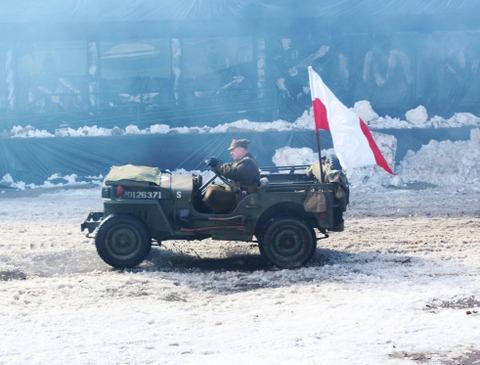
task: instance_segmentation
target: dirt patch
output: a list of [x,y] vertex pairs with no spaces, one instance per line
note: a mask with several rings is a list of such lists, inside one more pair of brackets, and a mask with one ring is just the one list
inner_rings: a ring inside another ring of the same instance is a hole
[[480,308],[480,300],[474,296],[464,298],[453,298],[452,300],[448,301],[434,300],[426,305],[426,310],[436,312],[440,309],[448,308],[451,309],[462,309],[467,310],[466,315],[475,314],[479,311],[473,308]]
[[12,270],[14,271],[0,271],[0,281],[19,280],[24,280],[28,277],[27,276],[26,274],[22,272],[17,270]]
[[480,364],[480,350],[473,350],[468,352],[467,352],[461,356],[455,358],[451,360],[445,361],[442,362],[443,365],[476,365]]
[[389,357],[393,359],[409,359],[414,361],[420,364],[425,364],[429,362],[431,360],[432,356],[431,354],[411,353],[403,352],[395,352],[389,355]]
[[404,190],[421,190],[438,187],[437,186],[437,185],[429,183],[423,182],[417,182],[413,183],[408,183],[401,186],[396,186],[390,185],[386,186],[387,189]]
[[480,364],[480,350],[469,350],[460,356],[450,359],[444,359],[448,356],[442,354],[426,353],[415,353],[399,352],[395,352],[389,355],[390,358],[395,359],[405,359],[412,360],[419,364],[428,364],[451,365],[476,365]]

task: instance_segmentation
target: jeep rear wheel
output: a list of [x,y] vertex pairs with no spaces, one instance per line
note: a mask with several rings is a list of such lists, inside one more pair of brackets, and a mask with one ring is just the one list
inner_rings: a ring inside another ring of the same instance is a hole
[[101,224],[98,229],[95,240],[96,249],[100,257],[108,264],[116,268],[131,268],[141,263],[149,253],[151,248],[151,236],[149,231],[144,222],[137,217],[126,214],[112,214],[105,219]]
[[316,239],[313,229],[305,222],[301,219],[291,215],[282,215],[272,218],[265,226],[259,240],[259,246],[261,254],[267,262],[271,263],[281,268],[296,268],[305,265],[312,257],[316,249]]

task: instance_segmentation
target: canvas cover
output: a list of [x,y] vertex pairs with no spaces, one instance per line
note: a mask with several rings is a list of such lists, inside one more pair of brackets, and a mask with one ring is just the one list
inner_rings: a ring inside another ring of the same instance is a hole
[[161,181],[161,173],[160,169],[156,167],[128,164],[127,165],[117,166],[113,166],[105,178],[104,183],[106,185],[130,185],[128,186],[136,185],[140,186],[149,185],[160,185]]
[[[343,198],[344,206],[348,205],[349,199],[349,191],[348,180],[344,172],[341,170],[332,169],[329,162],[325,162],[322,164],[324,179],[324,183],[331,183],[335,184],[335,197],[342,200]],[[320,167],[318,160],[308,168],[306,172],[307,176],[313,176],[319,180],[321,180]]]

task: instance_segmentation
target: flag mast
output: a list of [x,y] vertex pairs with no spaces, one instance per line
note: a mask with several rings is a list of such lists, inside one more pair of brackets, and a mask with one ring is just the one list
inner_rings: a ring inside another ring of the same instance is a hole
[[321,183],[324,183],[324,177],[322,163],[321,156],[320,139],[319,134],[319,130],[317,130],[316,133],[317,145],[318,151],[319,165],[320,173],[320,177]]
[[321,183],[324,183],[324,177],[322,164],[321,153],[320,139],[319,132],[320,129],[316,127],[317,123],[315,122],[317,117],[315,114],[315,109],[313,99],[314,101],[313,94],[313,89],[312,84],[313,86],[312,73],[312,67],[308,65],[310,92],[312,96],[312,107],[314,118],[315,129],[316,133],[316,137],[318,152],[319,163],[320,179]]

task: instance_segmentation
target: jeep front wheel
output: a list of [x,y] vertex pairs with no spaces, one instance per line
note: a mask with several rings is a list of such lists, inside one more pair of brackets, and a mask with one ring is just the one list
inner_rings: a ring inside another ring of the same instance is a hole
[[144,222],[137,217],[126,214],[112,214],[105,219],[99,227],[95,239],[95,243],[98,254],[106,263],[116,268],[131,268],[141,263],[149,253],[151,248],[151,236],[149,231]]
[[282,215],[272,218],[265,226],[259,240],[259,246],[261,254],[267,262],[271,263],[281,268],[296,268],[305,265],[312,257],[316,249],[316,238],[313,229],[305,222],[300,218],[290,215]]

